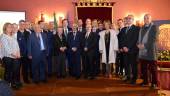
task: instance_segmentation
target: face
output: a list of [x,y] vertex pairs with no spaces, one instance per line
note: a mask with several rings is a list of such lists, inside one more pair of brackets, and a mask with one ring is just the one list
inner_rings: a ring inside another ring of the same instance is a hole
[[73,31],[75,31],[76,33],[77,29],[77,25],[75,24],[73,24],[73,29],[72,27]]
[[86,25],[91,25],[91,19],[86,19]]
[[8,24],[10,25],[7,25],[6,30],[6,34],[12,35],[10,34],[12,34],[12,30],[13,30],[12,24]]
[[102,31],[103,27],[103,24],[100,23],[99,25],[99,29],[101,29]]
[[25,22],[20,22],[19,24],[19,28],[20,30],[24,30],[25,28]]
[[121,28],[125,25],[124,24],[123,20],[118,20],[117,23],[118,27]]
[[41,29],[44,29],[45,25],[45,22],[40,22],[40,24],[39,24]]
[[63,27],[67,27],[68,26],[68,22],[69,21],[65,20],[63,22]]
[[98,23],[97,20],[94,20],[92,23],[93,28],[94,27],[98,27]]
[[61,35],[63,34],[63,28],[58,28],[57,31],[58,34]]
[[48,25],[49,27],[48,23],[45,23],[44,26],[44,30],[48,30]]
[[31,25],[30,22],[25,22],[25,29],[31,29]]
[[52,30],[54,29],[54,24],[55,23],[51,22],[49,24],[49,29]]
[[106,30],[110,29],[110,25],[107,21],[104,25]]
[[144,22],[145,24],[149,24],[153,21],[152,20],[151,16],[147,14],[147,15],[144,16]]
[[133,16],[129,15],[127,18],[127,24],[129,25],[133,24],[134,20]]
[[87,32],[91,32],[92,28],[92,26],[91,25],[87,25],[86,28]]
[[17,24],[13,24],[12,26],[12,30],[13,34],[17,33],[18,31],[18,25]]
[[82,20],[80,20],[82,19],[78,20],[78,26],[80,26],[80,28],[83,24]]
[[33,27],[33,28],[36,33],[40,33],[42,30],[40,26],[41,25],[35,24]]

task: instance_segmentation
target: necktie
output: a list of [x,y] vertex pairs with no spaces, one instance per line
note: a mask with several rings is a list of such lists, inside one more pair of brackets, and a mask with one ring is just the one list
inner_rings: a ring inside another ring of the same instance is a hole
[[86,36],[86,40],[88,38],[89,34],[89,32],[87,32],[85,38]]
[[130,27],[129,25],[126,29],[126,34],[127,34],[130,28]]
[[76,36],[76,32],[73,32],[74,39],[75,41]]

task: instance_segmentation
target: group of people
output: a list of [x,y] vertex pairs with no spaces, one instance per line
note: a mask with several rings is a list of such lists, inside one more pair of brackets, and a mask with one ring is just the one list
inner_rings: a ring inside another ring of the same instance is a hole
[[[122,19],[118,19],[116,24],[106,20],[103,22],[99,21],[96,19],[92,20],[88,18],[85,23],[80,19],[73,23],[70,29],[67,18],[62,21],[62,25],[55,29],[54,22],[44,23],[46,22],[40,21],[35,24],[31,24],[30,22],[22,20],[19,21],[19,28],[17,24],[5,23],[3,27],[3,33],[0,37],[0,56],[3,62],[5,69],[5,73],[4,78],[12,88],[17,89],[22,87],[21,77],[23,78],[23,82],[29,84],[31,81],[36,84],[41,83],[39,82],[47,83],[49,78],[53,75],[53,69],[57,70],[55,76],[60,79],[64,78],[67,76],[75,77],[75,79],[80,79],[81,77],[92,80],[102,74],[105,78],[112,78],[114,75],[119,77],[125,81],[126,83],[135,84],[138,77],[138,66],[140,62],[141,68],[141,77],[143,80],[142,86],[149,83],[148,79],[152,80],[151,81],[151,87],[155,88],[157,84],[156,47],[156,43],[158,35],[158,31],[156,26],[152,22],[152,17],[148,13],[144,17],[144,26],[138,26],[134,25],[134,15],[129,15]],[[150,73],[148,76],[148,69]],[[19,75],[22,73],[22,76]]]

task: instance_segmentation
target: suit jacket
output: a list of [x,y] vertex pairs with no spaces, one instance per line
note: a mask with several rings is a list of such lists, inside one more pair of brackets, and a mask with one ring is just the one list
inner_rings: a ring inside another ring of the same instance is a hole
[[133,24],[127,32],[126,34],[127,27],[124,27],[121,32],[123,33],[120,33],[121,35],[120,39],[121,37],[120,41],[121,39],[120,43],[121,41],[120,45],[121,49],[123,47],[127,47],[129,49],[128,53],[138,53],[137,43],[138,39],[139,31],[140,28],[134,25]]
[[17,33],[17,39],[20,50],[20,53],[22,57],[27,57],[28,51],[27,45],[29,36],[31,34],[27,31],[24,31],[23,33],[19,31]]
[[63,32],[65,36],[67,38],[68,33],[69,33],[73,30],[71,29],[73,28],[67,27],[68,31],[69,32],[65,35],[64,30],[63,28]]
[[[56,57],[58,54],[60,54],[60,53],[64,53],[60,51],[60,47],[64,47],[64,46],[67,47],[67,41],[65,35],[64,34],[62,35],[62,39],[60,39],[59,35],[57,34],[54,36],[54,54]],[[65,53],[65,52],[64,52]]]
[[[147,43],[145,44],[144,45],[147,51],[147,52],[144,57],[143,55],[138,57],[141,59],[148,60],[157,60],[157,48],[156,43],[158,38],[159,32],[159,30],[157,26],[155,25],[153,25],[150,30],[149,32],[148,39]],[[142,39],[144,36],[144,32],[145,34],[146,32],[146,29],[145,32],[143,30],[142,32],[143,36],[142,34]],[[143,26],[142,29],[144,28]]]
[[[36,33],[32,33],[29,37],[28,44],[28,56],[32,56],[33,59],[37,59],[37,58],[41,57],[41,53],[42,51],[40,45],[40,41],[37,36]],[[47,42],[47,38],[45,34],[46,33],[40,33],[43,40],[44,46],[45,47],[46,55],[48,55],[48,49],[47,51],[48,47]]]
[[77,29],[79,32],[84,33],[86,32],[86,30],[83,26],[82,29],[82,31],[80,31]]
[[[83,34],[82,41],[82,50],[84,50],[85,47],[89,48],[88,49],[87,53],[92,54],[90,55],[94,55],[96,50],[97,41],[96,37],[97,39],[96,34],[97,33],[92,32],[91,31],[89,35],[87,39],[86,37],[86,33]],[[84,52],[85,51],[83,51],[83,52]]]
[[52,55],[54,48],[53,50],[54,46],[54,36],[53,31],[47,30],[49,31],[45,34],[47,35],[48,49],[49,55]]
[[70,32],[68,35],[67,44],[68,42],[68,51],[71,52],[72,52],[72,48],[75,47],[77,48],[77,52],[80,52],[81,50],[81,46],[82,34],[79,32],[77,32],[75,38],[74,37],[73,32]]

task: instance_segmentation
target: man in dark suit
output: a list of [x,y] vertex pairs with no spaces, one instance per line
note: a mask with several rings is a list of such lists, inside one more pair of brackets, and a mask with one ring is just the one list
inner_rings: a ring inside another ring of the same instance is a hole
[[67,74],[66,73],[66,61],[67,57],[66,59],[67,45],[67,41],[65,35],[63,33],[63,29],[59,27],[57,30],[57,33],[54,38],[55,38],[54,41],[54,56],[55,54],[57,61],[56,59],[57,63],[56,65],[57,69],[56,67],[57,71],[56,69],[57,77],[58,78],[65,78]]
[[48,50],[47,43],[47,38],[45,34],[41,32],[42,28],[41,30],[40,25],[36,24],[33,26],[34,32],[35,33],[33,33],[29,36],[28,47],[28,56],[31,60],[32,58],[32,68],[33,82],[37,84],[41,81],[45,83],[47,82],[47,79],[45,74],[46,72],[45,63],[45,59],[48,53],[47,50],[48,52],[47,48]]
[[83,27],[83,23],[82,19],[79,19],[78,22],[78,28],[77,28],[79,32],[83,33],[87,30]]
[[[69,27],[69,24],[67,19],[63,19],[62,21],[62,25],[63,33],[66,38],[66,42],[67,40],[68,32],[69,34],[72,30],[73,29]],[[70,68],[70,64],[69,64],[68,60],[70,57],[68,53],[68,50],[66,50],[66,65],[68,66],[68,70]],[[68,74],[71,75],[71,73]]]
[[[123,71],[124,67],[123,60],[123,50],[120,48],[119,49],[118,53],[117,51],[116,65],[116,75],[124,76],[123,75]],[[123,19],[118,19],[117,22],[118,28],[119,34],[118,32],[118,36],[119,48],[120,46],[120,44],[122,35],[120,34],[123,32],[121,32],[124,27],[124,24]]]
[[48,77],[51,77],[52,75],[52,58],[53,52],[54,48],[53,50],[54,46],[54,24],[55,23],[51,22],[49,24],[49,29],[46,34],[47,35],[48,49],[48,53],[49,53],[47,57],[48,68],[48,72],[46,73],[48,73]]
[[[129,83],[129,80],[131,84],[135,84],[137,79],[137,59],[138,49],[136,45],[138,40],[139,29],[140,28],[134,25],[133,24],[134,20],[134,16],[132,15],[128,15],[127,20],[128,26],[122,29],[122,42],[120,46],[124,53],[124,57],[125,69],[126,81],[125,79],[126,83],[128,81]],[[132,74],[132,79],[131,77]]]
[[85,78],[94,79],[95,77],[95,63],[94,65],[95,54],[96,48],[95,50],[97,41],[96,36],[96,34],[92,32],[92,26],[90,25],[86,25],[86,33],[83,35],[82,40],[83,56],[83,60],[82,60],[84,67],[84,76]]
[[68,54],[70,55],[70,59],[69,57],[68,61],[70,64],[70,68],[69,70],[72,76],[76,77],[76,79],[79,79],[81,74],[81,41],[82,37],[80,32],[77,31],[77,25],[75,24],[73,24],[73,31],[68,34],[68,41],[67,39],[68,47]]
[[63,32],[66,38],[67,38],[68,33],[72,31],[72,27],[71,29],[68,25],[68,20],[66,19],[65,18],[62,22]]
[[[100,57],[99,46],[99,42],[100,36],[99,35],[100,29],[98,29],[98,24],[96,19],[92,21],[92,32],[94,32],[96,36],[97,44],[96,42],[96,46],[95,50],[96,48],[95,53],[95,61],[94,59],[95,67],[95,72],[96,76],[100,74]],[[96,25],[96,23],[97,23],[97,24]]]
[[[145,14],[144,19],[144,26],[142,26],[141,30],[140,30],[138,42],[139,54],[139,58],[141,66],[141,74],[142,72],[141,78],[143,79],[143,83],[140,85],[144,86],[142,85],[146,85],[150,82],[148,82],[148,78],[151,78],[151,88],[155,89],[157,86],[157,63],[156,65],[157,59],[157,48],[156,46],[158,38],[159,32],[157,26],[152,23],[152,19],[150,14]],[[151,73],[149,74],[148,75],[148,70]]]
[[26,83],[30,83],[29,79],[30,73],[29,75],[30,69],[30,63],[27,55],[28,51],[27,49],[29,48],[27,48],[28,38],[30,34],[29,32],[25,30],[24,24],[25,22],[24,21],[20,21],[19,24],[19,29],[17,33],[17,39],[20,50],[21,58],[20,59],[22,67],[22,71],[23,81]]

